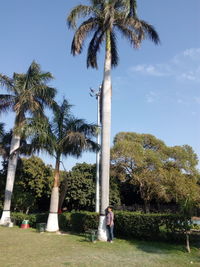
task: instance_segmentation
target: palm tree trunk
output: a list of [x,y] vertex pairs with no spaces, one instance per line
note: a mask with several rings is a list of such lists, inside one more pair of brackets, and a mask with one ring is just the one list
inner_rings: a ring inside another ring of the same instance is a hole
[[56,159],[55,173],[54,176],[54,182],[51,194],[50,209],[49,215],[48,218],[46,231],[51,232],[55,232],[59,230],[58,219],[58,213],[59,195],[59,178],[60,170],[59,172],[60,166],[60,155],[58,155]]
[[102,241],[107,241],[106,220],[106,209],[109,204],[109,190],[110,168],[110,145],[111,123],[111,50],[110,35],[110,31],[107,31],[106,38],[106,51],[104,69],[104,75],[102,93],[102,140],[101,145],[102,143],[101,170],[101,200],[100,215],[98,233],[98,239]]
[[[95,212],[99,213],[100,209],[100,178],[99,180],[100,174],[100,151],[97,151],[96,154],[96,186],[95,203]],[[100,117],[101,107],[100,109],[101,97],[101,91],[100,94],[97,94],[97,124],[99,132],[98,131],[97,140],[97,144],[100,145],[101,134],[100,130],[101,128]]]
[[7,178],[6,182],[5,193],[4,206],[1,219],[0,221],[0,225],[6,224],[6,223],[10,222],[10,215],[11,201],[13,190],[14,183],[16,170],[19,154],[20,153],[14,151],[20,147],[20,137],[16,135],[13,135],[12,137],[10,151],[10,156],[8,162]]
[[68,177],[65,177],[62,183],[62,188],[60,193],[59,202],[59,206],[58,210],[60,211],[62,209],[63,203],[64,202],[68,187],[68,182],[67,184],[68,180]]

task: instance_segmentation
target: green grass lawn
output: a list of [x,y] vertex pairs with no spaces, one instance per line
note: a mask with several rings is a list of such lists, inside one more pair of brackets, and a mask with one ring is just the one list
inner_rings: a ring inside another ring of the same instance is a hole
[[192,248],[191,254],[185,253],[184,246],[178,245],[172,245],[154,242],[147,242],[135,240],[130,241],[118,239],[117,238],[113,244],[101,242],[93,243],[86,241],[83,236],[67,234],[66,235],[62,235],[46,233],[37,233],[35,229],[21,229],[17,227],[12,228],[0,227],[0,267],[16,267],[20,266],[27,267],[42,267],[87,266],[110,266],[114,267],[117,266],[157,267],[168,266],[172,267],[181,266],[200,266],[200,248]]

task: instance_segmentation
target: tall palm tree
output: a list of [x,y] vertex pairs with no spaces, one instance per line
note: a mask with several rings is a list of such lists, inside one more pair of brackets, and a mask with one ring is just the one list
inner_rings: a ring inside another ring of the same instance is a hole
[[8,166],[4,205],[2,216],[0,222],[0,224],[4,224],[6,221],[10,220],[10,214],[11,200],[18,157],[19,155],[18,149],[20,146],[21,135],[17,133],[16,128],[22,127],[25,120],[27,114],[33,116],[37,116],[42,117],[44,112],[44,107],[52,105],[56,90],[46,84],[53,78],[52,73],[46,72],[42,72],[40,66],[34,60],[28,69],[27,73],[23,74],[14,73],[12,78],[7,77],[6,75],[0,74],[0,85],[8,90],[12,94],[0,94],[0,111],[5,112],[10,110],[15,112],[15,119],[9,157]]
[[[89,43],[87,55],[87,67],[97,68],[97,54],[99,51],[102,44],[105,43],[105,55],[104,72],[102,92],[102,151],[101,164],[102,168],[101,173],[101,203],[99,227],[98,235],[100,240],[105,241],[107,240],[105,221],[105,211],[109,203],[109,179],[110,157],[110,143],[111,121],[111,93],[112,89],[111,82],[111,68],[117,66],[119,60],[116,41],[117,30],[119,32],[129,41],[133,48],[138,48],[144,39],[148,38],[156,44],[159,44],[159,37],[153,26],[138,18],[136,12],[136,0],[90,0],[90,6],[80,5],[73,8],[68,17],[67,20],[69,28],[75,29],[75,34],[72,42],[71,51],[74,56],[81,53],[85,39],[93,33],[91,41]],[[77,20],[80,18],[87,18],[77,29]]]
[[60,166],[62,157],[73,156],[79,157],[83,151],[95,151],[98,149],[98,145],[92,140],[97,132],[97,126],[91,124],[87,124],[84,120],[75,118],[71,115],[70,110],[71,106],[68,101],[64,99],[61,105],[54,105],[52,122],[49,123],[47,119],[37,120],[30,120],[24,128],[25,135],[31,136],[31,140],[32,148],[35,151],[45,150],[55,157],[55,162],[54,181],[51,195],[50,208],[50,212],[48,217],[47,226],[46,230],[50,232],[54,232],[59,230],[58,219],[59,192],[60,178]]

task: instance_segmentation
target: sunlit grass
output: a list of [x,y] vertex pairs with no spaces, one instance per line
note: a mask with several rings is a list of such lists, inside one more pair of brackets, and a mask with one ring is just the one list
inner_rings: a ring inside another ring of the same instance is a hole
[[186,253],[183,245],[173,245],[155,242],[149,242],[134,240],[131,241],[116,239],[113,244],[100,242],[94,243],[88,242],[83,236],[67,234],[66,235],[62,235],[47,233],[37,233],[35,229],[28,229],[24,230],[16,227],[12,228],[0,227],[0,267],[11,267],[26,266],[31,267],[35,266],[40,267],[83,266],[124,266],[148,267],[177,266],[200,266],[200,250],[197,248],[192,248],[191,254]]

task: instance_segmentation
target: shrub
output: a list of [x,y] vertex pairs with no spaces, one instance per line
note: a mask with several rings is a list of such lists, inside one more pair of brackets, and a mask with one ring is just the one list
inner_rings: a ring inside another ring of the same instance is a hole
[[87,231],[89,229],[97,229],[98,227],[98,217],[99,217],[98,213],[82,211],[83,212],[72,212],[71,215],[71,219],[72,231],[80,233],[83,232]]
[[125,237],[142,237],[149,238],[155,235],[159,232],[159,228],[162,224],[162,216],[157,214],[144,214],[129,212],[116,212],[115,215],[115,232],[119,235]]
[[[117,236],[128,238],[137,238],[144,239],[157,240],[182,241],[184,238],[184,233],[188,228],[190,224],[190,220],[179,215],[175,214],[145,214],[133,212],[121,211],[115,211],[115,227],[114,229],[116,237]],[[61,230],[68,231],[72,231],[78,233],[82,233],[90,229],[97,229],[98,227],[99,216],[98,213],[92,212],[81,211],[79,212],[66,212],[59,215],[59,225]],[[30,227],[36,227],[36,223],[47,222],[48,213],[36,214],[29,214],[29,215],[21,213],[13,212],[11,217],[14,219],[17,225],[21,225],[23,220],[29,220]]]
[[36,227],[36,223],[46,222],[47,220],[48,215],[47,213],[31,214],[26,214],[18,212],[12,212],[11,214],[11,218],[15,223],[16,225],[20,226],[23,220],[29,220],[29,225],[34,228]]
[[71,213],[67,212],[64,213],[60,214],[59,215],[59,223],[60,229],[64,230],[65,231],[71,231],[72,227],[71,220]]

